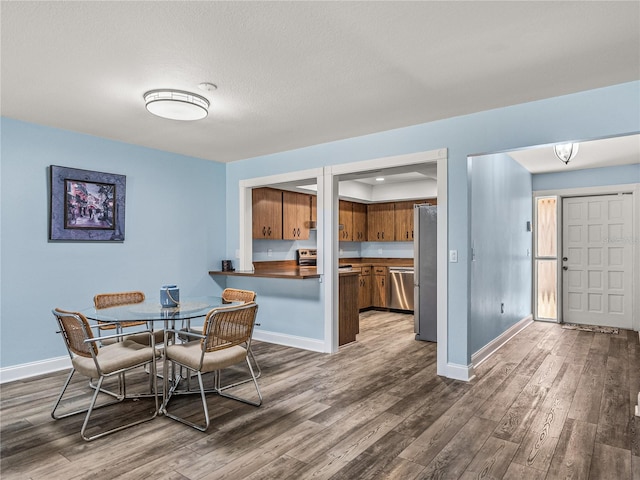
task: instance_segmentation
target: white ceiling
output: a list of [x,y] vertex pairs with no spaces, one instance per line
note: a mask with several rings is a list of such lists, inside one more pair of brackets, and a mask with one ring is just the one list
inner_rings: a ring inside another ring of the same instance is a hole
[[557,172],[594,168],[606,166],[615,166],[640,163],[640,135],[637,134],[582,142],[577,142],[579,147],[576,156],[566,165],[557,158],[552,145],[537,146],[522,150],[507,153],[529,171],[534,174]]
[[[509,2],[461,1],[439,2],[211,2],[125,1],[33,2],[1,1],[1,112],[3,116],[211,160],[227,162],[316,144],[640,79],[640,2]],[[166,87],[194,91],[211,100],[210,116],[198,122],[180,122],[161,119],[145,111],[142,98],[145,91]],[[199,92],[197,84],[211,81],[219,86],[215,92]]]

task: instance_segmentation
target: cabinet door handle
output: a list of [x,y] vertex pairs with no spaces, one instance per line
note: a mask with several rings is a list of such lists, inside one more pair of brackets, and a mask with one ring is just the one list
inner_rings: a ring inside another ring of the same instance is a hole
[[408,239],[409,238],[408,231],[406,233],[406,238]]
[[300,227],[299,229],[298,227],[297,232],[298,237],[300,237]]
[[268,227],[267,232],[269,237],[270,235],[271,237],[271,227]]
[[377,232],[377,238],[380,239],[380,232]]
[[262,230],[263,236],[266,236],[266,228],[264,225]]

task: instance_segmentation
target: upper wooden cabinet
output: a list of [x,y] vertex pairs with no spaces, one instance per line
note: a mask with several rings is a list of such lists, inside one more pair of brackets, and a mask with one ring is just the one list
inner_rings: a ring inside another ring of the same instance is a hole
[[353,221],[353,237],[354,241],[367,241],[367,205],[358,203],[352,203]]
[[395,236],[395,241],[412,241],[414,237],[414,233],[413,229],[414,223],[414,205],[417,204],[428,203],[428,200],[414,200],[410,201],[395,202],[395,220],[394,224]]
[[343,228],[339,232],[339,241],[353,241],[353,203],[348,201],[339,200],[339,223]]
[[315,195],[310,195],[311,205],[311,215],[310,220],[315,224],[317,224],[317,196]]
[[367,204],[368,230],[367,241],[378,242],[395,241],[394,230],[394,203],[390,203]]
[[287,191],[282,191],[282,205],[283,219],[282,238],[286,240],[300,240],[309,238],[309,223],[311,219],[311,195]]
[[258,239],[282,239],[282,191],[269,188],[254,188],[252,194],[253,238]]

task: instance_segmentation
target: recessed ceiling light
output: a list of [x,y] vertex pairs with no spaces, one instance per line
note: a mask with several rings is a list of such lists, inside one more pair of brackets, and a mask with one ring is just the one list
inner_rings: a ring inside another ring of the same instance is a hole
[[150,91],[144,94],[144,98],[147,110],[151,113],[158,116],[169,119],[186,121],[204,119],[207,115],[210,104],[207,99],[199,95],[183,91],[167,89],[159,89]]
[[375,180],[379,182],[381,182],[385,180],[385,178],[383,177],[376,177]]

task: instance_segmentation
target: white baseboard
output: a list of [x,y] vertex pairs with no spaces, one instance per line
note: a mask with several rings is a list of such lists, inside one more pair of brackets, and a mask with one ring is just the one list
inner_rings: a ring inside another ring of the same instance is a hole
[[528,316],[519,321],[504,332],[472,355],[471,360],[474,367],[479,366],[482,362],[486,360],[500,348],[529,325],[533,323],[532,315],[528,315]]
[[34,362],[2,368],[0,368],[0,384],[18,380],[71,368],[71,362],[69,356],[65,356]]
[[318,352],[325,352],[324,348],[325,346],[324,341],[320,340],[274,332],[259,330],[254,330],[253,336],[252,338],[256,340],[285,346],[298,348]]
[[[71,368],[70,358],[66,356],[2,368],[0,368],[0,384],[25,379],[31,377],[54,372]],[[255,330],[253,337],[255,340],[313,351],[320,352],[324,352],[324,341],[273,332]]]
[[447,363],[446,367],[446,371],[441,374],[441,375],[452,379],[464,381],[471,381],[475,376],[473,365],[464,365],[451,363]]

